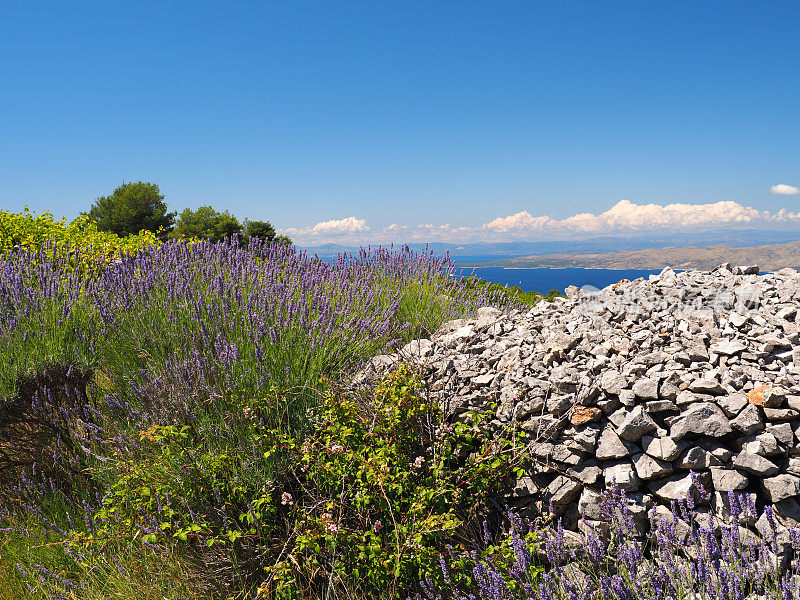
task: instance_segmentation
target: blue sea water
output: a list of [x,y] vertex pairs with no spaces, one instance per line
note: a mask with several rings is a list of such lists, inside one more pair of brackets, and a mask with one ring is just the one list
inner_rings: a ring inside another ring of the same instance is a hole
[[568,268],[554,269],[544,268],[522,269],[508,269],[500,267],[473,268],[460,269],[459,276],[468,276],[473,273],[478,277],[485,280],[503,285],[520,287],[524,291],[533,291],[545,293],[554,288],[563,293],[566,287],[573,285],[580,287],[591,286],[600,289],[623,279],[633,280],[640,277],[647,277],[651,274],[658,274],[661,270],[629,269],[598,269]]

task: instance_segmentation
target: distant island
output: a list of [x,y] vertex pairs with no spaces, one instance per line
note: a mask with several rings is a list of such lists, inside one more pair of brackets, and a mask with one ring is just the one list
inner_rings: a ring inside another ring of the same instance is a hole
[[738,265],[759,265],[762,271],[772,271],[787,267],[800,268],[800,240],[794,242],[747,247],[734,247],[726,245],[639,249],[608,252],[592,252],[564,253],[508,258],[469,266],[517,268],[571,268],[614,269],[660,269],[667,266],[679,269],[694,269],[709,270],[722,263],[728,262]]

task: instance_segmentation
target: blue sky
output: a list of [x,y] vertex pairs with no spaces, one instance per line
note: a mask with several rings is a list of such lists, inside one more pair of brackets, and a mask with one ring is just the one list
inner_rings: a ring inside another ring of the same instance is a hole
[[598,232],[720,226],[800,227],[800,117],[799,4],[791,2],[512,2],[136,2],[6,2],[0,3],[0,208],[17,212],[26,205],[72,218],[124,180],[156,181],[173,211],[208,204],[243,218],[266,219],[305,243],[326,241],[536,239]]

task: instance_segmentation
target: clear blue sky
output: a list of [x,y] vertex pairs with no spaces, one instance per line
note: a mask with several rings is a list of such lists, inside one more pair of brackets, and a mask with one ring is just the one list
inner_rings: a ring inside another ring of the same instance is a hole
[[267,219],[280,228],[301,228],[350,216],[367,221],[373,232],[388,224],[451,223],[470,227],[522,211],[562,219],[581,212],[601,213],[624,198],[636,204],[736,202],[760,210],[800,210],[800,196],[769,194],[770,185],[800,185],[800,4],[793,2],[601,1],[405,2],[37,2],[4,0],[0,5],[0,208],[17,211],[25,205],[71,218],[126,179],[158,182],[172,210],[209,204],[244,218]]

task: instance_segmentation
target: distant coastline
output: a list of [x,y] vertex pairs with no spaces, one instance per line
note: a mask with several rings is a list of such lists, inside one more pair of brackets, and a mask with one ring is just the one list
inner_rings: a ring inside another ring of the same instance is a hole
[[710,270],[722,263],[728,262],[738,265],[759,265],[762,271],[774,271],[787,267],[800,268],[800,240],[794,242],[748,247],[735,247],[726,245],[704,246],[691,246],[668,248],[627,250],[610,252],[589,252],[552,254],[506,258],[488,262],[458,265],[465,268],[476,268],[499,267],[506,269],[558,269],[571,268],[617,270],[639,269],[644,270],[658,270],[667,267],[684,270],[693,269]]

